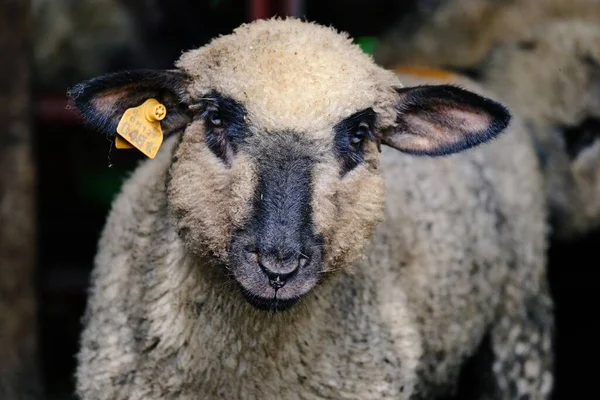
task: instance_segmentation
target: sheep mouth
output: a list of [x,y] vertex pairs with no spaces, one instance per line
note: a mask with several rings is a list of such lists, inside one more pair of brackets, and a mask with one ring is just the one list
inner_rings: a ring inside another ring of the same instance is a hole
[[267,311],[275,312],[284,311],[289,309],[299,301],[299,297],[287,299],[281,299],[276,297],[268,298],[258,297],[252,294],[245,290],[241,290],[245,298],[251,305],[260,310]]
[[261,274],[247,267],[242,267],[236,272],[234,272],[234,277],[245,300],[251,305],[260,310],[275,312],[283,311],[291,309],[298,301],[306,296],[316,287],[319,282],[319,274],[317,269],[304,271],[297,277],[279,288],[273,286],[272,282]]

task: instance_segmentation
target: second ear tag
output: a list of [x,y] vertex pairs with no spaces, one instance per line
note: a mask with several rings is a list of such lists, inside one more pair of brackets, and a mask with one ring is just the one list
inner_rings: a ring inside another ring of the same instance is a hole
[[123,115],[117,127],[117,131],[118,135],[116,141],[116,148],[128,148],[135,147],[151,159],[155,157],[163,141],[163,135],[160,121],[166,117],[166,107],[153,98],[150,98],[141,105],[137,107],[127,109]]

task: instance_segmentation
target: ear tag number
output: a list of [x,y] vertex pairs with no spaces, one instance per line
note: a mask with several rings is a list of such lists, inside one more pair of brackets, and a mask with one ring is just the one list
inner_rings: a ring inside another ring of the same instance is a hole
[[165,118],[167,110],[165,106],[153,98],[150,98],[141,105],[137,107],[127,109],[123,115],[117,127],[117,134],[115,144],[118,149],[136,148],[153,160],[156,155],[163,141],[163,133],[161,127],[160,121]]

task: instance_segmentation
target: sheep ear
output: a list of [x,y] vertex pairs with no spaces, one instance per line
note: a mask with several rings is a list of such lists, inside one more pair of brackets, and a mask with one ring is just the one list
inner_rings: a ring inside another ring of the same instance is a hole
[[176,70],[134,70],[107,74],[78,84],[67,92],[71,103],[78,111],[86,125],[93,129],[110,137],[115,137],[118,123],[127,109],[141,105],[149,98],[154,98],[166,106],[167,115],[161,122],[163,133],[167,135],[182,129],[189,123],[184,97],[187,76],[183,72]]
[[450,85],[424,85],[405,88],[397,88],[398,97],[397,110],[397,126],[383,134],[381,142],[405,153],[417,155],[440,156],[460,152],[492,139],[507,127],[511,118],[509,111],[502,105],[492,100],[466,90]]

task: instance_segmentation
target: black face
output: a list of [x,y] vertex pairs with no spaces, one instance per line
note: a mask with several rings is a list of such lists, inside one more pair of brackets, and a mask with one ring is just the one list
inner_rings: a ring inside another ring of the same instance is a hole
[[243,228],[234,233],[231,246],[231,265],[233,273],[248,301],[258,308],[276,311],[286,309],[311,290],[319,281],[323,251],[323,240],[315,236],[312,221],[312,173],[315,162],[313,146],[299,135],[285,133],[270,133],[268,140],[264,140],[260,146],[250,146],[255,150],[252,155],[258,170],[258,180],[255,191],[252,217]]
[[589,117],[584,120],[579,125],[562,128],[562,130],[567,152],[570,158],[571,159],[575,159],[581,151],[590,146],[597,140],[600,140],[600,118]]
[[[227,166],[238,151],[244,152],[250,156],[257,171],[258,180],[255,187],[252,216],[246,224],[231,236],[229,268],[249,303],[260,309],[278,311],[288,309],[318,284],[322,275],[322,261],[324,254],[324,240],[314,233],[312,205],[313,191],[312,173],[321,148],[301,134],[290,132],[273,132],[260,138],[252,137],[243,122],[243,108],[232,101],[215,96],[211,96],[215,101],[207,105],[200,116],[205,120],[207,145]],[[353,115],[334,126],[334,150],[342,176],[364,161],[364,142],[373,136],[372,132],[376,114],[369,108]]]

